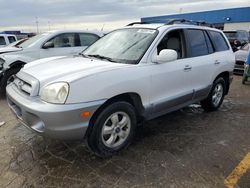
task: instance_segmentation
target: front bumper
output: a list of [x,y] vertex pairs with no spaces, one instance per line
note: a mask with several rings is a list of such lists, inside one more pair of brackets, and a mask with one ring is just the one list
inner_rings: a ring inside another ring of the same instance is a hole
[[87,103],[67,104],[59,105],[61,104],[52,104],[41,101],[39,97],[31,97],[19,91],[17,87],[13,84],[9,84],[6,89],[7,93],[7,100],[10,107],[20,121],[27,127],[42,135],[57,139],[68,140],[78,140],[83,139],[87,130],[91,116],[87,118],[80,117],[80,113],[86,111],[90,112],[92,116],[99,106],[103,104],[106,100],[101,100]]

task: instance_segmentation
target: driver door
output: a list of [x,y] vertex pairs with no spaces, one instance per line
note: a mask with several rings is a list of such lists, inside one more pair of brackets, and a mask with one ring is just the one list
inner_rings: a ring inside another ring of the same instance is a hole
[[153,116],[158,116],[177,109],[181,106],[191,102],[194,93],[193,89],[190,85],[190,78],[192,69],[190,67],[191,60],[186,58],[186,47],[184,41],[184,35],[182,30],[174,30],[167,33],[160,42],[155,50],[155,53],[159,54],[161,50],[166,49],[172,49],[176,51],[178,55],[178,59],[174,61],[163,63],[156,63],[152,64],[152,79],[151,100],[152,112]]
[[40,50],[40,58],[44,58],[56,56],[70,56],[75,55],[74,46],[75,48],[75,33],[63,33],[65,34],[60,34],[54,37],[46,42],[51,42],[52,45],[48,48],[46,48],[46,49],[42,47]]

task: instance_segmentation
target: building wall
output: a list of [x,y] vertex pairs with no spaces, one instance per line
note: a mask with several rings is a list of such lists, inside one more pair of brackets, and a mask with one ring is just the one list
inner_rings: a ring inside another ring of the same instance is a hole
[[241,22],[243,23],[225,23],[224,25],[224,29],[225,31],[230,30],[245,30],[250,31],[250,22],[243,22],[245,23]]
[[169,19],[182,18],[190,20],[201,21],[205,21],[209,23],[216,24],[222,24],[245,23],[245,22],[249,23],[250,21],[250,7],[241,7],[243,8],[238,8],[226,9],[209,11],[199,12],[188,13],[180,14],[168,15],[151,17],[147,17],[141,18],[141,22],[145,22],[166,23]]

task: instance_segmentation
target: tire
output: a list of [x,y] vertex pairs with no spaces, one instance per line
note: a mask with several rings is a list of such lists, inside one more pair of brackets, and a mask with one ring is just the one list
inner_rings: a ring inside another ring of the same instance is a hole
[[90,149],[98,156],[104,158],[109,157],[115,154],[119,151],[125,148],[130,144],[134,137],[136,128],[136,116],[134,107],[130,104],[126,102],[115,102],[107,107],[98,114],[94,122],[89,126],[93,126],[91,130],[87,136],[87,144]]
[[201,101],[201,105],[204,110],[208,112],[215,111],[220,107],[224,99],[226,89],[226,85],[225,81],[222,77],[218,77],[214,82],[211,90],[208,96],[205,100]]
[[19,68],[11,68],[5,72],[1,79],[0,86],[0,95],[1,97],[5,97],[6,95],[6,87],[8,82],[11,77],[12,76],[16,74],[20,71],[21,67],[17,67]]

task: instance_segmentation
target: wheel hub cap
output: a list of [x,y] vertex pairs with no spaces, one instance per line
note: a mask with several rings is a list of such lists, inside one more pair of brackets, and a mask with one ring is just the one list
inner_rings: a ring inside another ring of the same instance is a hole
[[108,147],[111,148],[117,147],[123,144],[127,139],[129,135],[131,126],[131,122],[130,118],[127,113],[123,112],[115,112],[108,117],[103,126],[101,134],[103,144]]
[[221,85],[220,83],[216,85],[213,92],[212,99],[213,104],[215,107],[219,105],[223,96],[223,88],[222,83]]

